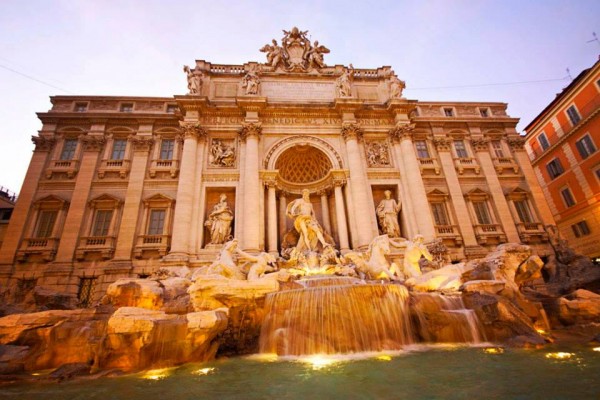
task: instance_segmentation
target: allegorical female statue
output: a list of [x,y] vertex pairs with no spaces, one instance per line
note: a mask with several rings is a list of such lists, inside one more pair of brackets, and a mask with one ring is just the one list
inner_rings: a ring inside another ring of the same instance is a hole
[[210,244],[221,244],[231,239],[231,226],[234,216],[226,201],[227,197],[226,194],[221,194],[219,202],[214,207],[205,224],[210,230],[211,239]]
[[398,214],[401,209],[401,203],[391,198],[391,191],[387,190],[384,193],[385,197],[379,204],[376,211],[383,234],[387,234],[391,238],[401,237],[400,229],[398,221]]

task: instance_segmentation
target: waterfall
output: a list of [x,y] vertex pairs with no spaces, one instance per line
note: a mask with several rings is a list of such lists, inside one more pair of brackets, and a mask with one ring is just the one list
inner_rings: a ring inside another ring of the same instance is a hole
[[302,283],[305,288],[278,292],[267,295],[265,307],[266,315],[262,326],[260,340],[260,353],[276,353],[280,355],[301,355],[347,353],[392,350],[398,350],[414,341],[408,309],[408,291],[404,286],[387,284],[355,284],[361,281],[345,278],[326,277],[328,278],[307,279]]

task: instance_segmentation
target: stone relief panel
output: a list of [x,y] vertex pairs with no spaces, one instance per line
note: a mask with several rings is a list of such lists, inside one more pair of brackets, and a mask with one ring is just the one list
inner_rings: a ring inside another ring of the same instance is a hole
[[391,165],[390,161],[389,148],[387,141],[366,141],[365,146],[367,161],[369,167],[390,167]]
[[233,139],[212,138],[210,143],[208,160],[210,167],[219,167],[230,168],[235,166],[236,157],[235,144],[235,140]]

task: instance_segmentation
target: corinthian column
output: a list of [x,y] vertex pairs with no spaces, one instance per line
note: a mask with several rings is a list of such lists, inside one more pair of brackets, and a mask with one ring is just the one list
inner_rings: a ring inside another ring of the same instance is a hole
[[406,124],[400,124],[391,130],[390,134],[395,141],[399,141],[402,161],[404,165],[407,186],[412,205],[412,211],[416,217],[416,222],[419,233],[425,237],[425,240],[432,240],[435,236],[434,224],[430,210],[424,184],[420,171],[420,165],[416,156],[412,140],[412,134],[413,126]]
[[321,201],[322,217],[325,230],[330,234],[331,234],[331,225],[329,213],[328,199],[327,192],[326,190],[322,190],[322,191],[318,193],[320,195]]
[[355,215],[357,231],[353,236],[357,238],[357,244],[359,248],[366,247],[377,234],[377,227],[374,218],[374,205],[369,201],[368,192],[370,189],[365,174],[359,148],[358,141],[362,139],[362,131],[357,123],[345,123],[342,128],[342,135],[346,143],[346,148],[348,157],[351,183],[350,183],[354,209],[356,210]]
[[103,147],[106,139],[98,133],[104,132],[104,124],[91,128],[99,134],[94,135],[81,135],[79,138],[83,148],[83,153],[79,171],[77,176],[69,209],[66,218],[56,257],[56,263],[70,263],[73,261],[74,253],[78,241],[84,214],[89,196],[92,182],[94,176],[99,154]]
[[497,175],[489,150],[489,141],[485,139],[473,140],[472,144],[476,151],[488,186],[501,224],[509,242],[520,242],[519,235],[509,208],[508,202],[504,196],[503,190]]
[[262,129],[260,122],[251,122],[249,123],[243,123],[243,126],[239,133],[241,138],[246,144],[244,180],[243,184],[244,190],[242,249],[248,251],[259,251],[260,229],[259,225],[261,221],[260,214],[258,211],[260,202],[260,189],[259,168],[258,145]]
[[344,204],[343,193],[341,188],[345,181],[340,180],[336,180],[334,183],[335,211],[336,213],[337,227],[339,239],[340,251],[345,252],[349,250],[349,242],[345,208]]
[[181,125],[184,142],[180,170],[172,234],[171,249],[170,253],[166,256],[166,260],[171,261],[188,261],[189,253],[191,247],[190,238],[192,224],[191,218],[194,201],[194,191],[196,175],[200,173],[196,168],[198,154],[203,155],[203,147],[206,136],[206,132],[199,124],[187,123],[182,123]]
[[19,196],[6,231],[0,251],[0,266],[0,271],[5,272],[9,272],[12,268],[13,261],[25,228],[27,217],[31,208],[35,194],[47,160],[55,143],[55,137],[36,136],[31,138],[35,145],[35,149],[25,177],[24,183],[20,191]]

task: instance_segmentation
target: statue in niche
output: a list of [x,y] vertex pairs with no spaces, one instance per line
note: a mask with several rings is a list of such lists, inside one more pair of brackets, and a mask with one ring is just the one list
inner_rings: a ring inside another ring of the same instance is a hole
[[211,237],[210,244],[221,244],[231,239],[231,225],[234,218],[234,214],[227,204],[227,197],[224,193],[220,195],[220,201],[215,205],[206,222],[205,221],[205,226],[209,228]]
[[370,142],[367,146],[367,160],[370,167],[385,166],[389,166],[390,164],[388,147],[385,142]]
[[352,97],[351,82],[351,70],[345,68],[341,76],[337,78],[336,83],[336,89],[338,97]]
[[253,71],[249,71],[242,79],[242,87],[245,88],[245,95],[257,95],[259,90],[260,80],[257,74]]
[[235,160],[235,151],[233,146],[228,146],[219,139],[213,139],[210,150],[209,161],[210,165],[216,166],[229,167],[234,166]]
[[277,42],[274,38],[272,41],[272,45],[267,44],[260,49],[259,51],[267,53],[266,55],[267,59],[267,65],[271,66],[274,69],[276,69],[278,65],[284,61],[284,54],[283,49]]
[[309,68],[324,68],[325,66],[323,56],[323,54],[327,54],[331,51],[323,45],[319,45],[319,41],[315,41],[313,46],[306,52],[305,56],[308,63]]
[[310,192],[307,188],[302,191],[302,198],[293,201],[288,204],[286,211],[287,216],[294,220],[294,227],[299,234],[299,238],[295,248],[300,252],[307,250],[310,251],[316,251],[319,242],[325,249],[328,245],[323,235],[323,230],[315,217],[314,210],[310,201]]
[[200,95],[202,87],[202,79],[203,75],[201,71],[194,70],[190,69],[188,65],[184,66],[184,71],[187,75],[188,89],[188,94],[193,95]]
[[402,237],[398,220],[398,215],[401,209],[401,202],[391,198],[391,191],[387,189],[384,193],[385,197],[381,201],[377,207],[376,212],[382,233],[387,235],[391,238],[397,238]]
[[399,79],[395,76],[393,76],[390,83],[390,98],[394,99],[402,97],[402,93],[406,86],[405,82]]
[[404,261],[403,270],[406,279],[421,276],[422,274],[419,263],[422,256],[428,261],[432,261],[433,257],[424,243],[424,237],[419,234],[414,237],[412,241],[407,241],[407,246],[404,255]]

